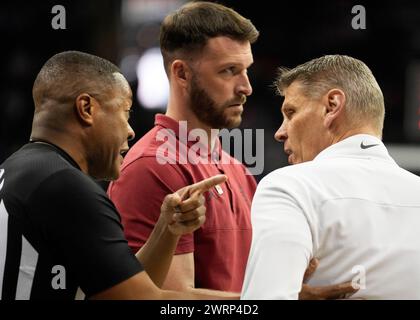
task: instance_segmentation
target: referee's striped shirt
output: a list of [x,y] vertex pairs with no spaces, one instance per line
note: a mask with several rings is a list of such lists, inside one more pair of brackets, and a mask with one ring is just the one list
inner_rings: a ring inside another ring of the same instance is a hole
[[144,270],[130,250],[123,233],[119,215],[114,206],[105,193],[94,181],[83,173],[71,157],[62,150],[50,144],[38,143],[31,143],[24,146],[0,165],[0,300],[27,299],[74,299],[84,295],[88,297],[115,285]]

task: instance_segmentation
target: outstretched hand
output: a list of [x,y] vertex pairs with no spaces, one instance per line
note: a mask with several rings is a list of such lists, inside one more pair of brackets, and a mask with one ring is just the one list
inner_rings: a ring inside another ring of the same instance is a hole
[[185,187],[172,194],[167,195],[164,200],[161,207],[161,213],[168,225],[169,231],[176,235],[181,235],[193,232],[200,227],[205,221],[205,217],[206,207],[204,206],[205,200],[203,194],[215,186],[219,184],[223,183],[227,180],[227,176],[223,175],[217,175]]

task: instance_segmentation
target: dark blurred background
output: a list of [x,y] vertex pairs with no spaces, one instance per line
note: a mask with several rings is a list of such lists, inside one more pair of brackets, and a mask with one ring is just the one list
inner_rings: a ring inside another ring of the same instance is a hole
[[[310,59],[326,54],[346,54],[361,59],[371,68],[384,93],[387,114],[385,122],[384,141],[397,161],[404,167],[420,175],[420,1],[366,1],[338,0],[309,2],[297,1],[217,1],[233,8],[252,21],[260,32],[260,39],[253,45],[254,63],[249,72],[254,91],[245,107],[241,129],[264,129],[264,172],[257,179],[276,168],[287,165],[281,144],[274,142],[273,135],[282,120],[280,109],[282,99],[276,96],[270,86],[275,78],[277,66],[293,67]],[[135,97],[131,123],[137,134],[135,141],[153,126],[154,116],[157,112],[164,112],[166,93],[166,83],[158,71],[160,64],[158,45],[159,24],[166,14],[182,5],[185,1],[177,0],[100,0],[74,1],[26,1],[0,2],[0,31],[2,43],[0,66],[1,73],[0,98],[0,163],[23,144],[27,142],[30,134],[33,109],[31,92],[34,79],[45,61],[54,54],[66,50],[79,50],[101,56],[119,65],[132,86]],[[366,9],[366,29],[356,30],[352,28],[352,7],[360,4]],[[51,23],[56,14],[51,12],[55,4],[65,7],[66,29],[54,30]]]

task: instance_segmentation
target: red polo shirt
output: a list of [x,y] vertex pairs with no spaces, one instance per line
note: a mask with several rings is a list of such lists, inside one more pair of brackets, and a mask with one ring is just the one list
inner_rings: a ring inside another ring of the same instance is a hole
[[[241,291],[252,235],[250,215],[251,202],[256,188],[256,181],[243,165],[222,150],[218,138],[214,150],[218,150],[224,161],[210,161],[213,153],[200,154],[196,152],[199,145],[196,141],[187,141],[183,138],[183,129],[180,133],[178,122],[164,115],[157,114],[155,121],[155,126],[130,149],[122,165],[120,178],[109,186],[108,193],[121,214],[126,236],[130,246],[135,252],[143,245],[149,236],[160,214],[160,208],[164,197],[187,185],[200,181],[205,178],[222,173],[228,175],[228,180],[218,188],[214,188],[205,194],[207,211],[205,224],[192,234],[181,237],[176,250],[176,254],[194,252],[195,270],[195,287],[237,292]],[[207,164],[200,160],[207,158]]]

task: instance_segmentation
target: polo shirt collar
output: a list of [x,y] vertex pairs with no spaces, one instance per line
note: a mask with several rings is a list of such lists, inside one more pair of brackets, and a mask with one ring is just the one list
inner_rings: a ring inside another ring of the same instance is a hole
[[314,161],[323,159],[332,158],[342,157],[361,158],[375,158],[381,160],[390,162],[395,163],[395,162],[389,154],[385,146],[381,140],[374,136],[366,134],[358,134],[347,138],[341,141],[330,146],[319,153],[314,159]]

